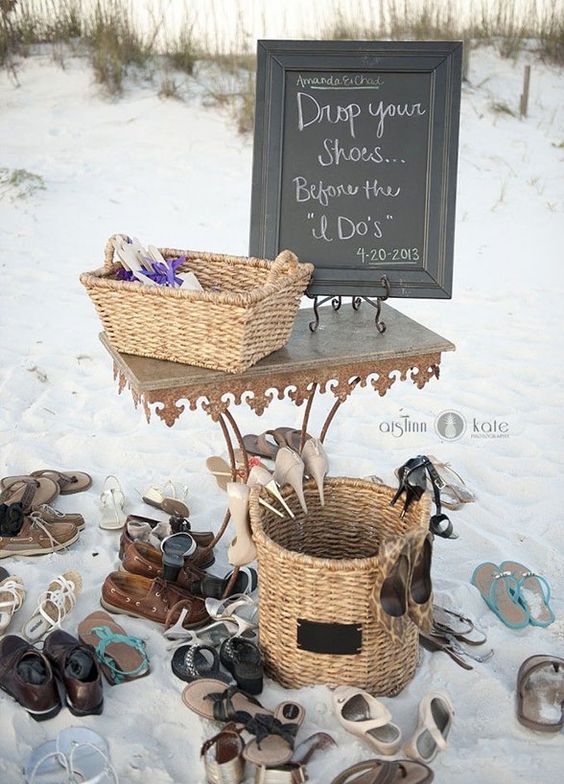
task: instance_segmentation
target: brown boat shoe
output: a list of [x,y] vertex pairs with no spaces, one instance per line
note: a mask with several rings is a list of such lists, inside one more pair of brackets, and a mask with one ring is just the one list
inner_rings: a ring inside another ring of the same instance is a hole
[[[197,545],[194,554],[184,559],[185,564],[204,570],[215,563],[215,557],[212,548],[200,546],[195,539]],[[140,544],[132,538],[128,532],[126,522],[120,538],[119,553],[120,560],[124,561],[126,554],[127,548],[134,544]],[[143,543],[153,548],[162,560],[162,551],[148,543]]]
[[45,521],[39,513],[33,511],[30,516],[26,516],[18,536],[0,536],[0,558],[17,555],[26,556],[47,554],[64,549],[75,542],[79,536],[79,531],[74,523],[68,522],[62,522],[50,523]]
[[22,705],[35,720],[42,721],[53,717],[61,710],[61,704],[58,689],[50,662],[45,655],[24,639],[16,635],[9,635],[0,640],[0,688]]
[[175,585],[158,578],[153,580],[123,571],[109,573],[102,586],[101,605],[110,612],[145,618],[164,625],[170,622],[170,618],[178,616],[180,607],[188,610],[185,624],[186,628],[201,626],[210,620],[203,599],[195,596]]
[[[158,577],[163,578],[162,552],[149,544],[141,542],[133,542],[125,548],[122,563],[122,569],[130,573],[153,579]],[[187,559],[184,565],[179,571],[174,584],[194,594],[199,592],[201,581],[206,575],[204,571],[193,565]]]
[[103,689],[101,675],[94,649],[81,643],[77,638],[60,629],[56,629],[45,638],[43,652],[49,660],[57,677],[64,686],[66,693],[66,701],[70,711],[74,716],[98,715],[102,713],[103,705]]

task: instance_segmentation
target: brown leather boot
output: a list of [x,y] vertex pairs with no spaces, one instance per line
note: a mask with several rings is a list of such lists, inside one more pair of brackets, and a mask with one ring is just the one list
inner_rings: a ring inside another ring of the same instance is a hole
[[159,578],[152,580],[141,576],[122,571],[112,573],[106,577],[102,587],[101,605],[110,612],[145,618],[161,624],[167,624],[169,618],[178,616],[180,608],[187,609],[186,628],[201,626],[210,620],[203,600],[178,587]]
[[49,661],[46,656],[21,637],[14,635],[9,635],[0,640],[0,688],[21,704],[36,721],[46,720],[57,715],[61,708],[61,704],[54,675]]
[[84,645],[77,639],[63,630],[56,629],[45,638],[43,651],[50,662],[56,675],[63,685],[66,692],[66,701],[70,711],[74,716],[97,715],[102,714],[103,704],[103,689],[100,671],[93,648]]

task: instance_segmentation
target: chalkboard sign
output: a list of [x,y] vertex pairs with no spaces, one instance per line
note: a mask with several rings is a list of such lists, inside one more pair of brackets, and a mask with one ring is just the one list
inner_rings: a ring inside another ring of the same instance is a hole
[[272,258],[283,248],[294,250],[301,260],[315,263],[316,271],[308,292],[312,295],[383,295],[382,276],[388,277],[391,297],[451,297],[462,44],[458,42],[387,42],[259,41],[250,246],[250,255]]

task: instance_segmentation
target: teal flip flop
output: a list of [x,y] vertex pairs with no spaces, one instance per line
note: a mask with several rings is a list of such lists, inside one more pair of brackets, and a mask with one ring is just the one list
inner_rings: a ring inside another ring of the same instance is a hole
[[517,583],[515,597],[529,613],[529,623],[534,626],[547,627],[555,621],[555,616],[550,605],[551,591],[548,581],[542,576],[533,572],[521,563],[512,561],[504,561],[500,566],[500,570],[511,572]]
[[471,582],[480,592],[487,605],[500,619],[508,628],[517,629],[526,627],[529,623],[530,617],[528,609],[519,601],[518,590],[518,581],[510,571],[504,571],[496,565],[490,562],[485,562],[476,567],[472,575]]

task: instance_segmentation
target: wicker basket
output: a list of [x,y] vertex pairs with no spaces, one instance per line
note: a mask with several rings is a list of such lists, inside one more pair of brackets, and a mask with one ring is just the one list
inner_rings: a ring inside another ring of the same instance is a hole
[[93,301],[111,345],[120,352],[168,360],[230,372],[242,372],[264,357],[284,346],[288,341],[300,300],[314,269],[312,264],[299,264],[295,255],[289,251],[282,251],[274,262],[259,259],[168,249],[160,249],[165,258],[187,257],[186,262],[178,271],[192,270],[204,288],[203,293],[165,287],[149,287],[141,283],[116,280],[114,275],[121,266],[113,261],[114,245],[113,237],[107,242],[104,268],[82,274],[80,279]]
[[[398,507],[390,507],[389,503],[394,491],[386,486],[349,478],[332,478],[325,481],[325,506],[321,508],[315,484],[310,480],[303,485],[309,513],[304,515],[293,492],[287,488],[283,495],[297,517],[280,519],[258,504],[260,490],[254,489],[251,494],[250,511],[253,536],[257,549],[260,592],[259,632],[267,673],[286,687],[295,688],[310,684],[353,685],[375,694],[391,696],[398,693],[413,676],[418,658],[418,630],[413,623],[407,622],[401,646],[392,642],[371,611],[370,596],[379,566],[378,545],[382,538],[418,527],[428,530],[429,506],[426,496],[418,503],[412,505],[402,521]],[[358,652],[329,653],[313,650],[306,636],[321,623],[331,624],[330,634],[340,634],[340,643],[351,644]]]

